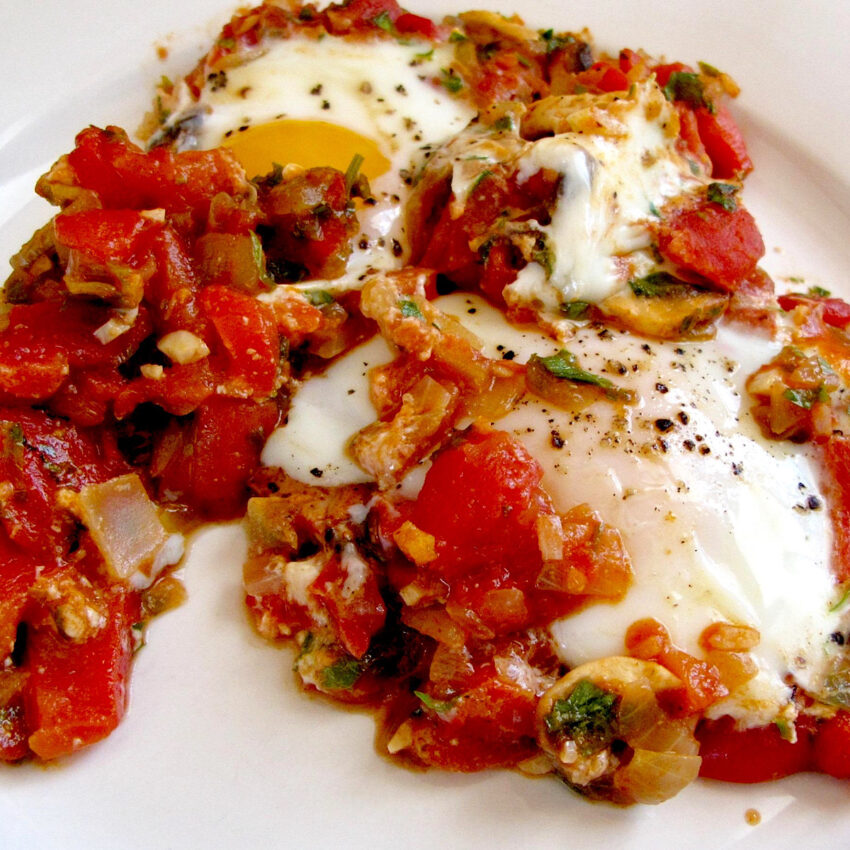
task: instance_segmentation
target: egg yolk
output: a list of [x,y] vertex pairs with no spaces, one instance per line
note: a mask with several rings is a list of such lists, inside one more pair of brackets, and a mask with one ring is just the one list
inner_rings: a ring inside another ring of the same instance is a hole
[[389,170],[390,162],[382,153],[374,141],[351,130],[328,122],[285,119],[251,126],[224,139],[222,145],[232,150],[250,177],[265,175],[273,169],[274,164],[284,165],[293,163],[306,167],[330,166],[345,172],[355,155],[364,157],[359,170],[370,179],[376,178]]

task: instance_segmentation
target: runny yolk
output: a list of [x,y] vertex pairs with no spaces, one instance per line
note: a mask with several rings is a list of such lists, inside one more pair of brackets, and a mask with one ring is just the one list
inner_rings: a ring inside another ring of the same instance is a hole
[[372,180],[389,170],[390,162],[381,152],[374,141],[349,129],[325,121],[282,119],[248,127],[244,130],[234,132],[222,142],[223,146],[231,149],[245,169],[249,177],[264,175],[272,170],[274,164],[285,165],[293,162],[304,167],[330,166],[345,172],[355,155],[359,154],[364,158],[359,170]]

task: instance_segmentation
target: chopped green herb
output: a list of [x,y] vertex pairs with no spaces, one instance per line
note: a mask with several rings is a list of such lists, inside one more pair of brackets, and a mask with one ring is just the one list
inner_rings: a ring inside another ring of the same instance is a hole
[[372,22],[381,29],[389,33],[394,33],[394,28],[393,23],[386,11],[384,11],[371,20]]
[[642,278],[633,279],[629,281],[629,285],[636,296],[643,297],[662,297],[670,295],[674,288],[682,286],[681,282],[667,272],[654,272]]
[[575,355],[565,349],[561,349],[557,354],[545,358],[533,353],[529,362],[539,363],[551,374],[558,378],[584,383],[592,384],[604,388],[614,387],[611,381],[603,377],[595,375],[581,368]]
[[234,38],[222,38],[217,42],[217,46],[223,49],[230,50],[234,49],[236,46],[236,42]]
[[173,81],[166,75],[162,75],[160,80],[159,87],[165,90],[170,91],[173,87]]
[[455,73],[454,69],[449,68],[447,69],[441,69],[442,79],[442,83],[449,92],[456,93],[462,89],[464,84],[462,78]]
[[466,41],[468,40],[468,37],[457,29],[455,29],[450,33],[449,40],[450,43],[454,43]]
[[262,285],[268,289],[273,289],[275,286],[275,282],[268,274],[266,268],[265,255],[260,238],[255,231],[251,231],[252,254],[259,281]]
[[516,54],[517,60],[519,64],[527,68],[532,67],[532,62],[526,57],[520,54]]
[[820,298],[825,298],[831,296],[831,292],[823,287],[817,286],[813,286],[809,288],[808,293],[811,297]]
[[662,217],[661,213],[653,202],[650,202],[649,206],[649,210],[650,214],[658,218]]
[[598,687],[589,680],[583,679],[576,686],[567,699],[557,700],[545,721],[548,731],[555,734],[563,733],[574,741],[583,755],[590,755],[606,747],[613,741],[615,736],[617,695]]
[[774,723],[782,739],[794,743],[796,740],[796,729],[793,723],[784,718],[777,718]]
[[707,186],[707,199],[711,202],[719,205],[728,212],[734,212],[738,207],[736,195],[739,187],[734,184],[718,182],[713,182]]
[[532,256],[533,261],[537,263],[544,268],[548,277],[551,277],[554,270],[554,264],[555,260],[553,252],[542,237],[536,244]]
[[420,700],[426,708],[439,714],[445,714],[452,710],[456,701],[455,699],[444,701],[436,700],[427,694],[415,689],[414,693]]
[[433,48],[430,50],[422,53],[414,54],[414,61],[418,64],[422,62],[428,61],[433,58],[434,50]]
[[492,176],[492,172],[488,170],[484,170],[477,175],[471,185],[469,191],[471,195],[479,186],[483,182],[487,179]]
[[356,153],[349,164],[345,173],[345,180],[346,192],[349,196],[351,194],[351,190],[357,179],[361,167],[365,159],[363,155]]
[[567,318],[576,320],[585,318],[590,307],[589,302],[578,300],[574,300],[561,305],[561,310]]
[[408,318],[415,318],[424,322],[425,318],[415,301],[407,299],[403,299],[398,302],[399,309],[403,317]]
[[560,35],[555,33],[553,29],[549,29],[540,32],[540,39],[545,42],[547,54],[562,48],[566,45],[575,42],[574,36],[570,35]]
[[316,288],[304,292],[305,296],[312,306],[321,307],[334,302],[334,297],[327,290]]
[[833,613],[843,608],[850,598],[850,585],[847,585],[844,589],[843,593],[837,601],[830,606],[829,612]]
[[360,676],[363,668],[360,662],[353,658],[343,658],[321,671],[322,684],[326,688],[332,690],[346,690],[352,688]]
[[7,432],[10,440],[16,445],[23,446],[25,439],[22,427],[19,423],[15,422],[10,424]]
[[682,101],[695,108],[704,107],[711,109],[712,105],[705,96],[703,83],[698,74],[679,71],[671,74],[669,79],[663,90],[668,100],[673,101]]
[[815,402],[821,401],[824,402],[829,400],[829,395],[822,386],[817,389],[794,389],[790,388],[785,390],[782,396],[796,406],[807,410],[811,409]]
[[707,76],[716,77],[720,76],[721,72],[715,67],[705,62],[701,61],[698,62],[698,66],[703,74]]
[[492,124],[492,128],[497,131],[503,131],[510,132],[515,131],[516,127],[514,116],[510,114],[506,114],[498,119]]

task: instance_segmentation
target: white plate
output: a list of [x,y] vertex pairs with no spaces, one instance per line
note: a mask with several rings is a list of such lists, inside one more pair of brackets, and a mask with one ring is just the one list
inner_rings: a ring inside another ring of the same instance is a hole
[[[370,717],[337,709],[299,692],[290,671],[292,655],[263,643],[253,632],[240,604],[240,532],[233,526],[205,534],[194,543],[186,569],[189,604],[153,623],[134,669],[130,712],[110,739],[58,765],[0,768],[0,846],[5,848],[222,847],[454,847],[672,846],[845,847],[850,833],[850,785],[813,775],[750,788],[699,782],[662,807],[625,810],[583,803],[553,780],[533,780],[500,771],[468,776],[404,771],[376,754]],[[769,246],[765,266],[778,278],[796,276],[850,296],[850,112],[847,95],[850,59],[843,40],[850,29],[850,5],[841,0],[776,0],[768,5],[756,0],[617,2],[613,0],[524,0],[516,3],[530,25],[565,29],[589,26],[603,47],[633,46],[683,61],[706,60],[734,74],[745,90],[736,108],[758,168],[745,193]],[[49,213],[47,205],[32,200],[31,186],[86,123],[136,126],[160,74],[186,72],[226,19],[231,5],[223,0],[111,0],[39,0],[35,4],[6,3],[0,58],[0,254],[8,257]],[[447,0],[418,0],[413,11],[436,14],[453,11]],[[761,811],[761,826],[747,826],[744,815],[749,807]],[[167,61],[156,59],[155,43],[170,47]]]

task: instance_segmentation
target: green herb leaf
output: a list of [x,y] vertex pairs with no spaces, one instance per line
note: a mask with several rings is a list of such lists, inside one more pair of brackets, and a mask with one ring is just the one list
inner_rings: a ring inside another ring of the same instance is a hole
[[713,182],[707,186],[707,199],[711,202],[719,205],[728,212],[734,212],[738,207],[736,195],[739,187],[733,184],[718,182]]
[[716,77],[720,76],[721,72],[717,68],[712,65],[703,61],[699,61],[698,66],[703,74],[707,76]]
[[469,193],[472,194],[479,186],[483,182],[487,179],[492,176],[492,172],[488,170],[484,170],[477,175],[473,181],[470,187]]
[[347,690],[353,687],[363,670],[361,663],[353,658],[343,658],[321,671],[322,686],[330,690]]
[[612,382],[604,377],[598,376],[586,371],[578,366],[577,358],[565,348],[556,354],[548,357],[542,357],[533,353],[529,361],[541,364],[545,369],[557,378],[595,385],[604,388],[613,388]]
[[235,39],[231,38],[222,38],[217,42],[217,46],[223,49],[230,50],[234,49],[236,47],[236,43]]
[[393,23],[386,11],[384,11],[372,19],[372,23],[381,29],[389,33],[394,33],[394,28]]
[[653,202],[650,202],[649,206],[649,210],[650,214],[660,219],[662,217],[661,213]]
[[547,54],[562,48],[566,45],[575,42],[574,36],[570,35],[560,35],[555,33],[553,29],[548,29],[539,33],[541,40],[545,42]]
[[516,57],[519,64],[527,68],[532,67],[532,62],[526,57],[521,54],[516,54]]
[[817,298],[825,298],[831,296],[831,291],[819,286],[813,286],[809,288],[808,293],[809,296]]
[[516,127],[514,116],[510,114],[506,114],[498,119],[491,125],[494,131],[499,131],[510,132],[515,131]]
[[420,700],[426,708],[439,714],[445,714],[451,711],[455,705],[456,699],[444,701],[436,700],[427,694],[415,689],[414,693]]
[[305,296],[312,306],[321,307],[334,302],[334,296],[326,290],[317,288],[303,292]]
[[633,279],[629,281],[629,285],[636,296],[643,297],[664,297],[670,295],[674,287],[681,287],[681,282],[667,272],[654,272],[642,278]]
[[454,70],[450,68],[446,69],[441,69],[442,78],[441,82],[450,93],[457,93],[463,88],[464,84],[462,78],[456,74]]
[[352,187],[357,179],[360,169],[365,159],[363,155],[356,153],[349,164],[345,173],[345,179],[346,193],[350,196]]
[[698,74],[678,71],[671,74],[669,79],[663,90],[668,100],[673,101],[682,101],[695,108],[704,107],[711,108],[712,104],[707,100],[705,96],[703,83]]
[[589,755],[607,747],[615,738],[617,694],[599,688],[589,680],[583,678],[576,686],[567,699],[557,700],[545,720],[548,731],[555,734],[562,733],[573,740],[584,755]]
[[574,300],[561,305],[561,310],[567,318],[576,320],[585,318],[590,307],[589,302],[578,300]]
[[404,299],[398,302],[399,309],[403,317],[408,318],[415,318],[424,322],[425,318],[419,307],[414,300]]
[[428,51],[420,53],[414,54],[414,62],[417,64],[427,61],[433,58],[434,52],[433,48]]
[[265,255],[260,238],[254,230],[250,233],[252,248],[252,254],[259,281],[266,288],[270,290],[275,288],[275,282],[268,274],[266,268],[266,260]]
[[815,389],[795,389],[789,388],[783,393],[783,397],[794,405],[803,409],[809,410],[816,401],[822,400],[821,396],[824,388]]
[[467,41],[468,37],[463,33],[456,29],[450,33],[449,38],[449,43],[455,43]]

